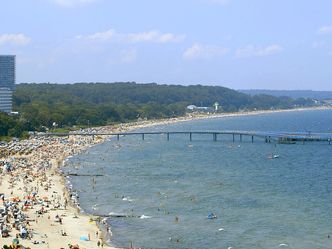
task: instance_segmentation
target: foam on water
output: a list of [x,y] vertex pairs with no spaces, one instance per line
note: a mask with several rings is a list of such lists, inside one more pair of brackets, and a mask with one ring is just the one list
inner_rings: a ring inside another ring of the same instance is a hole
[[142,215],[138,218],[143,219],[151,219],[153,217],[150,216]]

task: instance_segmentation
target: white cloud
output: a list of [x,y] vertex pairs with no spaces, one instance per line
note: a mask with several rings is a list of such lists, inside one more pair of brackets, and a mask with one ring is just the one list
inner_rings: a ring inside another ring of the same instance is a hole
[[115,31],[111,29],[110,30],[103,32],[98,32],[94,34],[86,36],[84,36],[80,35],[75,38],[81,39],[84,39],[100,41],[108,41],[113,39],[117,36]]
[[328,26],[323,26],[318,29],[317,33],[320,35],[322,35],[332,33],[332,25]]
[[236,52],[235,56],[238,58],[239,58],[260,57],[265,56],[276,54],[281,52],[283,49],[284,48],[279,45],[275,44],[270,45],[265,47],[256,47],[252,45],[247,45],[246,47],[238,49]]
[[203,45],[198,43],[194,43],[190,48],[187,48],[183,54],[183,58],[188,60],[193,59],[200,58],[207,59],[215,57],[219,57],[224,55],[228,53],[229,51],[229,49],[224,47],[213,45]]
[[90,40],[106,42],[106,41],[129,42],[133,43],[144,42],[162,43],[173,42],[180,42],[184,40],[185,39],[185,35],[177,35],[170,33],[162,33],[156,30],[148,31],[149,32],[133,33],[119,33],[112,29],[111,29],[104,32],[99,32],[91,35],[85,36],[80,35],[75,38],[82,39],[86,39]]
[[4,35],[0,35],[0,45],[6,44],[17,45],[24,45],[28,44],[31,40],[31,39],[23,34],[2,34]]
[[79,5],[89,4],[90,3],[96,2],[99,0],[49,0],[52,2],[60,6],[67,7],[71,7]]
[[170,33],[160,33],[160,32],[156,30],[146,32],[138,33],[124,34],[120,34],[120,35],[124,41],[133,42],[156,42],[160,43],[175,42],[180,42],[184,40],[186,36],[182,35],[177,35]]

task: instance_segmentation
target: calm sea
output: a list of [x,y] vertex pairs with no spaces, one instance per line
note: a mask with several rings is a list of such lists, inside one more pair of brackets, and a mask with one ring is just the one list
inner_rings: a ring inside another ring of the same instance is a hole
[[[74,176],[69,179],[78,193],[81,206],[86,212],[96,214],[124,214],[134,217],[126,218],[111,218],[106,221],[111,225],[113,234],[111,243],[116,246],[128,246],[131,241],[135,247],[148,248],[231,248],[235,249],[262,248],[332,249],[332,146],[325,143],[267,144],[258,139],[251,143],[251,138],[244,138],[242,144],[237,137],[234,144],[231,136],[219,136],[217,142],[213,142],[211,135],[194,135],[192,142],[187,135],[171,136],[169,142],[163,135],[157,136],[146,136],[143,142],[140,137],[121,137],[119,141],[110,141],[91,148],[83,154],[71,158],[65,171],[82,174],[102,174],[98,177]],[[332,110],[316,110],[233,117],[178,123],[173,125],[161,126],[145,129],[151,131],[180,131],[231,130],[332,132]],[[267,159],[272,152],[281,155],[278,159]],[[218,216],[215,220],[206,218],[211,211]]]

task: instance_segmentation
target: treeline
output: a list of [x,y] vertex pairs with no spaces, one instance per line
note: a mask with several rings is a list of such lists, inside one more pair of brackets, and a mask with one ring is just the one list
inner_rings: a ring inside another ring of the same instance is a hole
[[2,129],[3,133],[11,135],[25,129],[41,131],[54,126],[63,127],[78,125],[103,125],[134,120],[140,118],[149,119],[174,117],[184,115],[186,111],[186,106],[193,104],[197,106],[211,106],[217,101],[220,105],[223,112],[235,112],[241,110],[266,109],[274,108],[279,109],[291,108],[295,106],[309,106],[314,104],[312,100],[306,99],[299,99],[295,100],[287,97],[276,97],[265,95],[250,96],[225,87],[196,85],[192,86],[147,84],[137,84],[132,82],[124,83],[87,83],[65,84],[18,84],[13,97],[14,110],[21,114],[17,117],[7,117],[14,120],[15,124],[8,120],[10,128]]
[[252,89],[250,90],[239,90],[240,92],[251,95],[257,95],[262,94],[275,96],[279,97],[280,96],[287,96],[295,99],[300,98],[308,98],[312,99],[321,100],[332,99],[332,91],[322,91],[302,90],[272,90],[256,89]]
[[33,129],[33,127],[29,126],[29,124],[27,121],[16,116],[11,116],[7,114],[0,112],[0,138],[3,137],[25,137],[29,136],[27,131]]

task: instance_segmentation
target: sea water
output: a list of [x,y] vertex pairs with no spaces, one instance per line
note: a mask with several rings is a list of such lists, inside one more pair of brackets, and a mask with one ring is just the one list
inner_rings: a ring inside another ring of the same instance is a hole
[[[67,172],[82,174],[99,174],[103,176],[73,176],[70,180],[78,193],[81,206],[88,213],[104,215],[113,214],[130,216],[125,218],[107,218],[112,230],[111,244],[128,247],[131,241],[135,247],[146,248],[232,248],[237,249],[262,248],[332,249],[332,146],[327,143],[284,144],[268,143],[258,139],[251,143],[251,137],[243,137],[242,142],[236,136],[234,144],[230,135],[220,135],[215,143],[211,135],[193,135],[191,142],[188,135],[171,135],[169,142],[164,135],[146,135],[144,141],[138,136],[120,137],[120,142],[115,139],[93,147],[68,161]],[[233,130],[264,131],[332,132],[332,110],[316,110],[311,111],[287,112],[213,119],[185,122],[164,126],[150,127],[142,130],[149,131],[210,131]],[[271,160],[267,157],[272,153],[278,154],[279,158]],[[216,219],[206,218],[211,212],[217,215]]]

